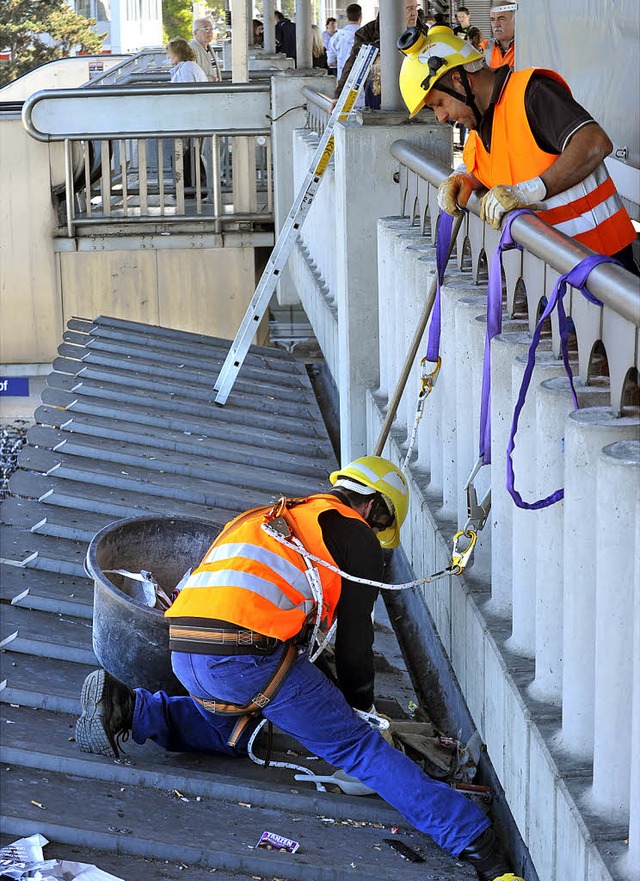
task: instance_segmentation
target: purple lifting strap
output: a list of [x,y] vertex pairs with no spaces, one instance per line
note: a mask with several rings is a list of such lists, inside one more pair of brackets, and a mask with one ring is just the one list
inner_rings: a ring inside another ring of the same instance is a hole
[[557,308],[562,358],[569,381],[576,410],[579,407],[568,356],[568,331],[566,314],[562,301],[568,285],[579,290],[592,303],[601,307],[602,303],[590,294],[586,287],[587,280],[594,267],[605,262],[618,263],[613,258],[602,255],[593,255],[584,259],[569,272],[559,278],[535,329],[529,349],[527,362],[517,400],[512,423],[507,451],[507,489],[518,507],[529,510],[537,510],[554,504],[564,498],[564,488],[557,490],[545,498],[531,503],[524,502],[514,485],[515,478],[512,457],[520,414],[525,402],[527,392],[535,365],[535,357],[544,322],[549,315]]
[[528,209],[522,209],[509,214],[505,221],[499,245],[494,254],[491,262],[487,292],[487,323],[484,354],[481,401],[479,441],[479,456],[485,466],[491,463],[491,436],[490,403],[491,372],[490,345],[492,339],[502,331],[502,276],[501,272],[503,251],[515,249],[522,250],[522,246],[513,240],[511,232],[511,226],[514,219],[520,215],[533,213]]
[[437,283],[436,294],[429,329],[426,357],[427,361],[435,363],[439,358],[441,327],[441,286],[443,282],[446,269],[453,222],[453,216],[441,210],[439,215],[437,231],[436,252]]

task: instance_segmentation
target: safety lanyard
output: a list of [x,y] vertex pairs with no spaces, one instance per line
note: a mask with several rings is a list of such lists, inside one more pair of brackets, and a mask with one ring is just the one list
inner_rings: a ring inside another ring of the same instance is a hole
[[508,250],[517,249],[522,251],[522,246],[513,240],[511,229],[513,220],[520,215],[533,213],[528,208],[509,213],[504,222],[503,230],[499,244],[492,258],[489,274],[487,293],[487,322],[484,353],[482,381],[479,444],[479,466],[491,464],[491,420],[490,416],[491,404],[491,340],[502,332],[502,253]]
[[448,252],[454,217],[441,209],[438,221],[436,248],[436,261],[437,283],[436,294],[429,329],[426,356],[426,361],[434,363],[438,362],[440,354],[441,318],[441,290],[448,261]]
[[586,287],[589,275],[596,266],[606,262],[619,263],[612,258],[602,255],[591,255],[579,263],[569,272],[561,276],[558,280],[535,329],[528,353],[527,361],[514,412],[507,451],[507,489],[517,506],[522,509],[537,510],[554,504],[564,498],[564,489],[560,488],[545,498],[529,503],[524,501],[515,487],[515,477],[512,457],[520,414],[525,402],[535,364],[535,357],[545,320],[557,309],[557,314],[560,337],[561,354],[576,410],[579,406],[569,361],[568,346],[568,329],[566,313],[562,302],[568,285],[580,291],[590,302],[600,307],[604,304],[591,294]]
[[[429,326],[426,355],[421,361],[421,386],[418,397],[414,422],[406,454],[401,467],[403,471],[406,470],[414,449],[419,423],[423,416],[426,399],[433,389],[437,377],[441,367],[440,348],[441,326],[441,290],[448,262],[450,249],[453,223],[453,216],[441,210],[438,221],[436,245],[436,292]],[[425,372],[427,363],[433,363],[436,367],[429,373]]]

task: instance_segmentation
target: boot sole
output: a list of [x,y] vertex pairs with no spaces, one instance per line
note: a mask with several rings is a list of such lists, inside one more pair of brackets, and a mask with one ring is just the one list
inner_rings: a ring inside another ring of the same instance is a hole
[[104,699],[107,687],[105,669],[96,670],[86,678],[83,684],[81,694],[82,714],[76,723],[75,735],[80,751],[117,758],[117,753],[107,733],[103,718],[104,708]]

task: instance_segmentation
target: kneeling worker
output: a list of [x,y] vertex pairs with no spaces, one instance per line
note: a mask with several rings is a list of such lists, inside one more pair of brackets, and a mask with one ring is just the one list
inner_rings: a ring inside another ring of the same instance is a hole
[[[371,616],[378,588],[357,583],[312,560],[310,554],[353,576],[379,582],[383,574],[382,547],[396,547],[408,507],[408,487],[403,473],[386,459],[368,455],[331,474],[332,492],[247,511],[225,526],[168,611],[173,671],[191,695],[176,697],[127,687],[101,669],[87,676],[82,691],[83,713],[76,726],[76,740],[83,751],[118,757],[120,740],[131,735],[137,744],[149,739],[169,750],[245,755],[256,717],[247,725],[247,712],[258,712],[318,756],[363,781],[450,854],[474,864],[481,881],[520,881],[509,870],[488,818],[477,806],[446,784],[429,777],[353,711],[371,709],[373,702],[373,628]],[[335,658],[340,689],[309,660],[308,646],[320,630],[325,634],[337,616]]]
[[400,74],[400,90],[412,116],[428,105],[441,123],[457,122],[472,130],[463,152],[463,165],[439,186],[438,203],[442,209],[455,216],[465,206],[473,189],[488,188],[481,205],[481,218],[498,230],[505,212],[530,206],[548,223],[598,253],[616,257],[629,271],[638,272],[630,248],[637,235],[603,161],[613,148],[606,133],[572,97],[568,84],[555,71],[532,68],[515,72],[505,65],[494,70],[487,68],[481,54],[446,27],[434,27],[425,36],[410,28],[397,43],[406,56]]

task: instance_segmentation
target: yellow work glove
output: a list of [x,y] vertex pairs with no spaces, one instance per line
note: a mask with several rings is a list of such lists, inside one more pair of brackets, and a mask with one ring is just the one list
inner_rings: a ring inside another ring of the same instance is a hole
[[458,171],[453,174],[442,182],[439,187],[437,193],[437,198],[438,206],[447,213],[453,216],[458,216],[462,208],[466,207],[469,198],[473,190],[473,181],[471,177],[463,172]]
[[540,177],[536,177],[530,180],[514,185],[498,185],[489,190],[482,199],[480,215],[481,219],[487,222],[495,229],[499,229],[505,213],[517,209],[532,207],[543,201],[546,195],[546,187]]

